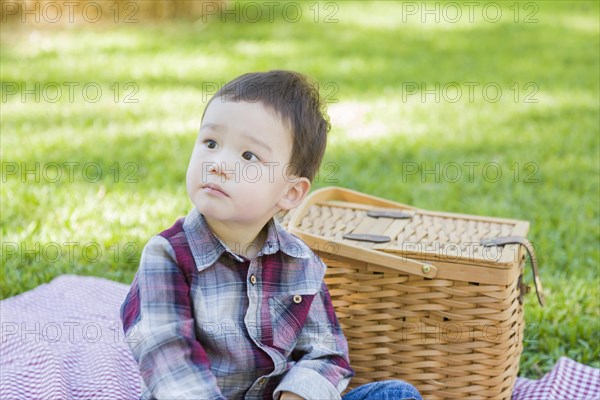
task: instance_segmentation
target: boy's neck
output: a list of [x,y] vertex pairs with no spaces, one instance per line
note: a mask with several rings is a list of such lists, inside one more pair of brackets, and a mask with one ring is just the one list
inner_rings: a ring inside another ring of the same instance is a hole
[[251,226],[211,220],[205,217],[206,222],[211,230],[231,251],[248,259],[253,259],[263,247],[267,237],[267,222]]

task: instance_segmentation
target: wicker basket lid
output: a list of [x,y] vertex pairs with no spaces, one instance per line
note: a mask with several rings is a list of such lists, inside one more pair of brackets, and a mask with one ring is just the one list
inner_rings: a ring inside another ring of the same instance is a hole
[[311,193],[297,209],[281,217],[280,221],[293,233],[304,239],[309,246],[325,251],[327,243],[337,254],[369,261],[378,253],[397,258],[403,262],[412,261],[424,265],[432,261],[475,265],[496,268],[510,268],[522,258],[519,245],[512,245],[486,247],[481,244],[483,240],[506,236],[526,236],[530,224],[525,221],[429,211],[367,195],[362,193],[337,187],[327,187]]

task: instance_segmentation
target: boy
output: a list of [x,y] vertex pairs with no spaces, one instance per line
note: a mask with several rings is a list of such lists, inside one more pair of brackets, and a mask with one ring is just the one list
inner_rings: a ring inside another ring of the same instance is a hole
[[[281,210],[290,210],[299,205],[307,194],[324,154],[329,125],[322,113],[323,106],[316,89],[300,74],[287,71],[244,74],[220,88],[206,107],[186,176],[187,190],[195,209],[171,228],[152,238],[144,248],[139,269],[120,311],[125,333],[142,375],[142,399],[340,399],[353,374],[348,357],[348,347],[334,312],[328,291],[323,281],[326,267],[304,242],[285,231],[273,217]],[[343,397],[348,399],[420,397],[413,387],[398,380],[362,386]]]

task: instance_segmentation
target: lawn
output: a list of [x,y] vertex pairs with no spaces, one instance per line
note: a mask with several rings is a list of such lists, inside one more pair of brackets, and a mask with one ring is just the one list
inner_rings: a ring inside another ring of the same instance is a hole
[[526,297],[526,335],[520,375],[536,379],[549,370],[561,355],[600,368],[599,232],[599,2],[496,2],[503,17],[477,7],[470,16],[464,3],[460,20],[446,7],[437,17],[407,8],[407,2],[355,2],[301,3],[303,14],[298,20],[275,10],[272,19],[241,18],[239,23],[216,16],[196,21],[84,24],[63,28],[13,24],[2,24],[1,47],[2,268],[0,282],[1,298],[17,295],[63,274],[93,275],[130,284],[145,242],[191,208],[185,189],[185,172],[207,97],[221,84],[246,71],[293,68],[316,79],[326,100],[333,125],[323,167],[313,187],[339,185],[428,209],[530,220],[530,239],[536,248],[548,306],[540,308],[533,294]]

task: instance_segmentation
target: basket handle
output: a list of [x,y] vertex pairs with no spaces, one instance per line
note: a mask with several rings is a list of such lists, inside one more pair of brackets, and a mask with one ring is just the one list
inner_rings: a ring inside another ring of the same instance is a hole
[[533,279],[539,304],[543,307],[545,304],[542,284],[538,272],[538,265],[533,246],[524,236],[505,236],[503,237],[499,237],[483,239],[480,243],[483,247],[500,246],[508,244],[519,244],[524,246],[531,260]]

